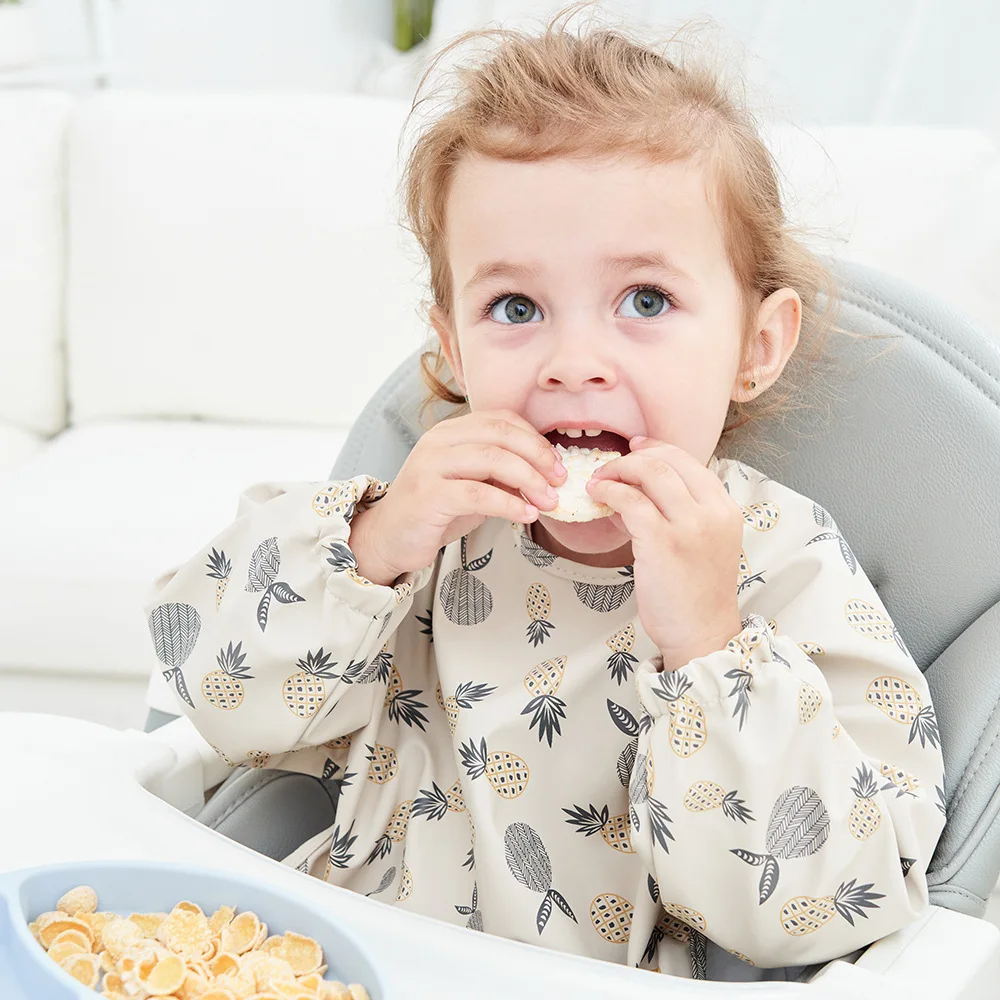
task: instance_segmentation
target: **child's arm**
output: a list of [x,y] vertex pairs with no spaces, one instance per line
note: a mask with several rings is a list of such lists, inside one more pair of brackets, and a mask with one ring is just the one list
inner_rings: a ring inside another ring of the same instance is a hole
[[404,574],[391,587],[370,583],[351,548],[351,523],[358,512],[382,499],[387,485],[364,475],[339,484],[255,485],[242,496],[236,521],[186,564],[159,579],[145,609],[154,646],[167,680],[177,691],[179,704],[205,739],[230,761],[258,763],[276,755],[343,736],[365,725],[382,706],[390,673],[379,655],[410,609],[413,594],[431,578],[432,568]]
[[944,824],[943,763],[928,687],[868,579],[825,512],[803,510],[800,496],[798,506],[782,503],[781,541],[776,536],[769,566],[765,547],[750,564],[765,580],[743,604],[743,630],[722,650],[696,659],[673,673],[657,673],[648,663],[636,682],[645,712],[631,793],[638,822],[634,843],[656,878],[663,909],[761,967],[805,965],[834,959],[881,938],[918,917],[928,903],[926,871]]

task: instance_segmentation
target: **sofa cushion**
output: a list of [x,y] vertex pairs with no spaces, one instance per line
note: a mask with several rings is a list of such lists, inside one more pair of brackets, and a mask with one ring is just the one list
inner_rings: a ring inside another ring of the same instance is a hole
[[393,366],[423,341],[425,327],[418,317],[417,263],[405,253],[393,198],[397,178],[396,147],[408,103],[349,95],[161,94],[109,92],[84,101],[70,129],[70,276],[67,324],[70,405],[74,422],[121,417],[184,417],[276,423],[348,424]]
[[69,96],[47,91],[15,91],[0,94],[0,285],[0,422],[43,434],[55,433],[65,425],[65,414],[61,336],[65,250],[64,227],[64,141],[66,124],[75,103]]
[[0,481],[5,481],[19,465],[38,453],[44,446],[44,439],[38,435],[9,425],[0,425]]
[[191,422],[138,421],[97,423],[60,434],[40,454],[14,471],[0,494],[0,566],[0,669],[144,676],[157,666],[141,608],[153,578],[190,557],[233,520],[240,492],[257,480],[325,480],[346,435],[344,429],[309,427],[276,428]]

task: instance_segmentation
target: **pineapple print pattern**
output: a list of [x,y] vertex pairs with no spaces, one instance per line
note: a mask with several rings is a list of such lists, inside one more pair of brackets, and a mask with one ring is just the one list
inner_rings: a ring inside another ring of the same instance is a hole
[[[915,842],[871,856],[897,862],[913,893],[934,850],[926,814],[944,821],[945,799],[936,765],[937,725],[922,679],[899,654],[903,643],[862,572],[853,573],[836,528],[780,495],[781,509],[746,493],[734,470],[746,540],[739,579],[741,614],[760,611],[760,623],[736,636],[718,674],[699,666],[659,676],[642,662],[648,640],[636,616],[631,569],[580,575],[528,539],[517,525],[514,544],[498,545],[489,523],[446,551],[444,569],[389,592],[363,579],[337,520],[361,508],[360,487],[334,484],[313,511],[314,485],[298,507],[312,534],[306,550],[292,526],[256,514],[218,540],[166,589],[149,626],[171,684],[192,683],[197,712],[230,766],[289,767],[314,773],[337,802],[336,827],[306,869],[373,898],[477,929],[484,927],[605,958],[620,944],[619,961],[640,965],[640,953],[669,974],[706,975],[706,932],[748,966],[780,964],[782,940],[794,964],[794,937],[823,931],[831,954],[847,952],[900,912],[900,876],[891,870],[892,900],[882,897],[886,871],[838,863],[865,841],[893,835],[918,805]],[[830,566],[832,599],[783,570],[794,528],[808,568]],[[865,755],[849,754],[843,739],[828,751],[835,711],[868,727]],[[780,685],[785,716],[774,728],[797,742],[796,751],[778,759],[762,754]],[[379,609],[355,645],[358,604]],[[776,657],[766,663],[755,648],[778,634],[782,621]],[[323,733],[310,748],[284,735],[294,729]],[[605,701],[613,728],[594,716],[595,694]],[[280,584],[300,590],[306,600],[281,600]],[[733,933],[736,926],[759,928],[760,941]],[[250,598],[230,582],[245,571]],[[553,773],[533,775],[539,753]],[[418,587],[425,589],[411,616],[405,613]],[[838,671],[846,655],[857,657],[850,671]],[[831,824],[823,802],[839,804]]]
[[276,537],[271,537],[260,543],[251,556],[245,590],[250,593],[263,592],[257,610],[257,623],[262,633],[266,630],[272,598],[285,605],[303,602],[304,598],[295,592],[287,583],[277,580],[281,559]]
[[751,810],[745,806],[744,801],[737,797],[737,791],[726,791],[722,786],[710,781],[698,781],[691,785],[685,793],[683,803],[686,809],[693,812],[706,812],[720,807],[726,818],[744,823],[755,820]]
[[218,551],[213,547],[207,565],[208,571],[205,576],[216,580],[216,610],[218,610],[227,589],[232,567],[231,561],[226,556],[225,551]]
[[634,624],[630,622],[627,626],[617,632],[604,642],[611,651],[611,655],[608,660],[608,668],[612,676],[619,685],[626,681],[638,661],[632,653],[636,640],[636,632]]
[[658,683],[653,686],[653,694],[666,702],[669,714],[669,744],[673,753],[682,758],[688,758],[703,748],[707,739],[707,723],[701,705],[685,692],[691,689],[692,682],[681,669],[659,674]]
[[372,783],[379,785],[384,784],[392,780],[398,772],[399,766],[398,756],[393,748],[377,744],[367,745],[369,766],[367,777]]
[[738,573],[737,595],[741,594],[753,584],[758,583],[764,584],[764,572],[753,573],[746,555],[745,551],[741,549]]
[[307,652],[305,659],[299,659],[296,663],[300,670],[286,678],[283,688],[283,697],[288,710],[301,719],[308,719],[313,717],[325,701],[327,694],[325,681],[335,679],[337,675],[332,672],[337,663],[329,663],[330,653],[324,653],[322,646],[316,653]]
[[839,886],[835,895],[826,897],[799,896],[788,900],[781,909],[781,924],[786,933],[793,936],[801,936],[815,932],[826,924],[837,914],[854,926],[854,914],[868,919],[865,908],[879,908],[873,900],[884,898],[884,894],[869,891],[873,888],[873,883],[856,886],[856,878]]
[[547,852],[541,839],[531,826],[521,821],[507,825],[504,836],[505,854],[509,870],[518,882],[533,892],[543,894],[542,902],[536,915],[536,925],[539,936],[543,932],[551,915],[554,904],[568,917],[576,923],[576,918],[569,904],[560,892],[552,887],[552,866]]
[[776,801],[771,813],[766,836],[766,853],[757,853],[739,848],[730,851],[749,865],[763,867],[758,889],[758,904],[763,905],[775,890],[780,875],[778,861],[797,859],[817,853],[826,843],[830,828],[830,817],[819,796],[807,786],[793,786],[782,793]]
[[574,805],[572,809],[562,809],[570,818],[565,821],[576,828],[578,832],[588,837],[598,832],[607,845],[624,854],[631,854],[635,853],[630,841],[630,821],[627,813],[611,817],[609,809],[605,804],[599,812],[594,805],[590,804],[587,809]]
[[526,609],[530,622],[526,629],[527,637],[533,646],[537,646],[543,643],[550,635],[554,627],[547,619],[551,613],[552,605],[550,593],[542,583],[532,583],[528,590],[526,597]]
[[454,735],[456,731],[460,709],[471,709],[474,704],[486,698],[495,692],[497,688],[481,683],[476,684],[468,682],[459,685],[454,695],[449,697],[443,701],[438,700],[447,716],[450,734]]
[[527,763],[517,755],[504,751],[489,753],[484,737],[477,748],[474,739],[460,746],[460,756],[470,778],[474,780],[485,775],[491,786],[502,798],[511,799],[519,797],[527,787],[530,775]]
[[915,738],[919,738],[922,748],[929,742],[935,749],[939,744],[939,736],[937,723],[933,707],[924,706],[920,694],[911,685],[901,678],[890,676],[884,676],[873,679],[866,692],[866,700],[895,722],[910,726],[908,742],[912,743]]
[[533,714],[528,728],[533,730],[537,724],[539,743],[545,738],[551,748],[554,734],[561,735],[560,719],[565,719],[565,702],[556,696],[564,676],[567,659],[564,655],[554,659],[545,661],[532,668],[524,678],[524,687],[532,697],[520,714],[524,715]]
[[447,573],[440,587],[439,596],[443,612],[449,621],[460,626],[475,626],[485,622],[493,610],[492,594],[482,581],[472,574],[483,569],[489,564],[493,554],[492,548],[483,556],[469,562],[467,552],[469,536],[464,536],[460,542],[461,567]]
[[242,643],[238,643],[235,648],[230,641],[226,648],[220,650],[217,656],[218,670],[206,674],[202,681],[201,692],[206,701],[215,707],[225,710],[234,710],[242,704],[245,694],[243,681],[253,679],[252,675],[248,673],[249,667],[244,665],[246,654],[241,652]]
[[195,649],[201,628],[201,617],[193,606],[181,603],[167,603],[154,608],[149,614],[147,622],[157,657],[168,669],[162,672],[166,681],[173,681],[178,694],[191,708],[195,707],[189,693],[181,668]]
[[879,790],[872,772],[864,763],[857,768],[852,789],[856,799],[850,811],[849,820],[849,829],[852,836],[861,841],[866,840],[876,832],[881,822],[881,812],[874,799]]
[[599,935],[611,944],[625,943],[629,941],[634,909],[633,905],[626,898],[610,893],[597,895],[591,903],[590,914],[592,925]]

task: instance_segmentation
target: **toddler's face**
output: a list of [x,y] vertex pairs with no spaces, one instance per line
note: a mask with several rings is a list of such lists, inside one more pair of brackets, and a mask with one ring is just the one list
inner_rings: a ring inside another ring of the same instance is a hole
[[[678,445],[707,465],[718,441],[731,397],[747,399],[739,377],[741,306],[738,286],[724,251],[722,232],[707,199],[705,171],[695,163],[646,164],[637,160],[553,159],[523,164],[469,156],[457,168],[447,202],[447,242],[454,292],[451,322],[435,307],[431,315],[457,380],[475,410],[513,409],[553,442],[626,451],[629,436],[644,435]],[[577,553],[605,553],[625,547],[629,539],[618,516],[580,524],[559,523],[542,515],[541,526],[562,547]],[[603,429],[621,437],[562,436],[558,430]]]

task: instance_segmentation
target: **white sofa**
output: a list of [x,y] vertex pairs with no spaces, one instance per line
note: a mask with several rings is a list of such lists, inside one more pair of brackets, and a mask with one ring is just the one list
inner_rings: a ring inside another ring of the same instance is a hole
[[[109,92],[77,100],[55,92],[0,93],[0,639],[0,707],[79,715],[118,726],[141,725],[153,658],[140,605],[151,579],[197,550],[232,518],[240,491],[254,480],[325,478],[354,416],[387,373],[426,335],[417,307],[424,294],[419,258],[396,222],[397,140],[408,102],[355,95],[161,95]],[[821,247],[924,284],[1000,332],[1000,151],[988,137],[976,131],[841,127],[810,134],[786,128],[774,131],[797,218],[833,229]],[[173,695],[154,682],[150,703],[169,712]]]

